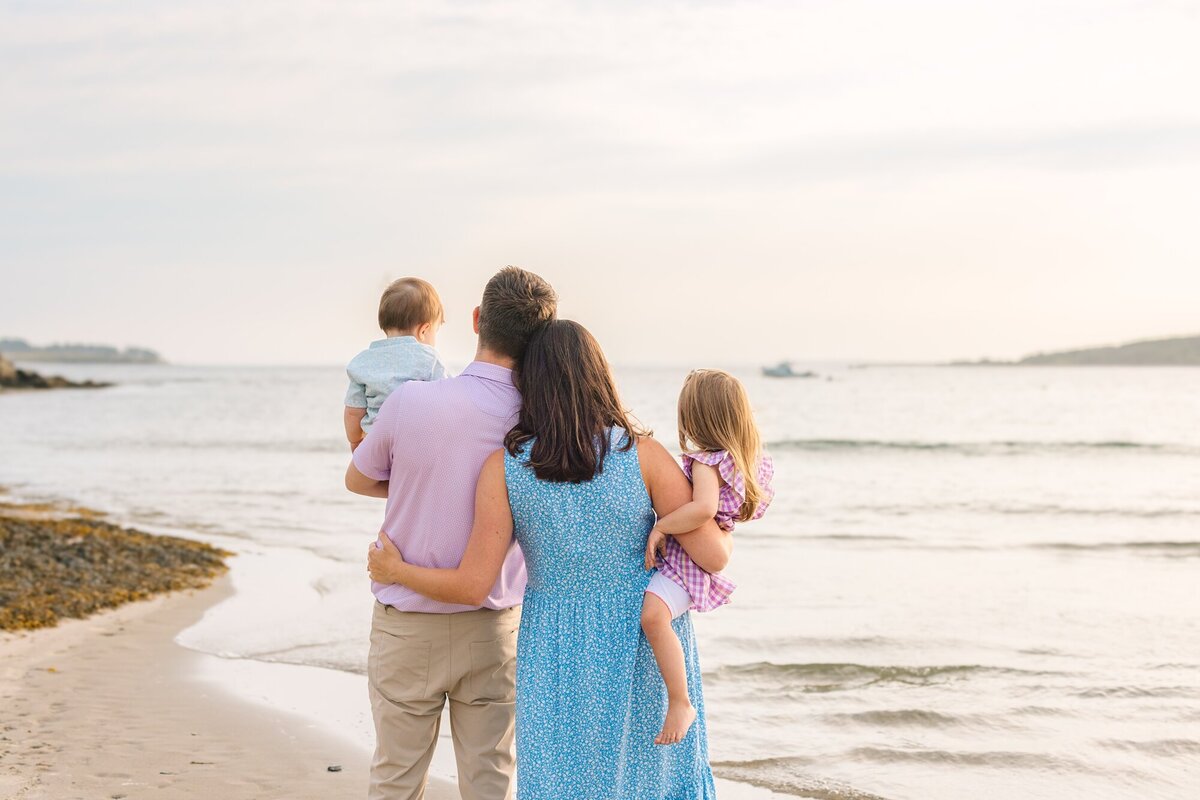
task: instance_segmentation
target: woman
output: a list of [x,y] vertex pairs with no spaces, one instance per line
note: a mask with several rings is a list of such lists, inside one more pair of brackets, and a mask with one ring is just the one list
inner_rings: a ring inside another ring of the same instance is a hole
[[[685,654],[689,691],[699,716],[683,738],[671,747],[653,744],[667,710],[665,690],[640,626],[640,611],[649,576],[643,565],[647,537],[655,521],[690,500],[687,478],[663,446],[639,430],[623,410],[609,366],[595,339],[579,323],[558,320],[532,338],[518,377],[524,403],[517,425],[484,466],[478,481],[473,535],[458,569],[431,569],[408,565],[385,536],[371,559],[372,576],[378,581],[399,583],[442,602],[479,604],[494,582],[514,535],[524,552],[528,574],[517,653],[517,722],[518,798],[524,800],[707,800],[716,797],[710,768],[697,648],[689,614],[673,622]],[[677,540],[702,568],[719,572],[729,558],[730,540],[713,522]]]

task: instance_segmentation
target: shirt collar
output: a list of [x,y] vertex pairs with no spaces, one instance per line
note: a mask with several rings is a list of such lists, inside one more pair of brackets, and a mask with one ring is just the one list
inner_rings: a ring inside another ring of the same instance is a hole
[[372,349],[389,346],[403,342],[407,340],[417,341],[414,336],[408,335],[396,337],[388,337],[383,339],[372,341],[368,347]]
[[512,370],[498,365],[479,361],[474,361],[462,371],[461,375],[471,375],[476,377],[509,385],[514,385]]

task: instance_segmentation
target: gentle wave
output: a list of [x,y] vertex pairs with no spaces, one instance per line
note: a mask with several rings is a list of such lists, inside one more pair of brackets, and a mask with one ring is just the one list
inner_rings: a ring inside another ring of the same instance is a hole
[[820,693],[861,688],[877,684],[896,683],[914,685],[928,685],[985,674],[1020,674],[1029,675],[1048,674],[1014,669],[972,665],[926,666],[884,666],[843,663],[780,664],[769,662],[755,662],[744,664],[723,666],[704,674],[704,679],[713,683],[750,681],[768,683],[781,692]]
[[1200,556],[1200,541],[1131,541],[1125,542],[1078,543],[1049,543],[1029,545],[1037,549],[1048,549],[1075,552],[1131,551],[1136,552],[1153,552],[1169,555]]
[[1022,440],[980,441],[957,441],[953,442],[909,440],[839,439],[787,439],[766,443],[767,450],[824,451],[854,452],[859,451],[905,451],[931,453],[949,453],[965,455],[1023,455],[1041,453],[1131,452],[1149,454],[1200,455],[1200,447],[1180,444],[1135,442],[1131,441],[1043,441]]
[[[913,440],[800,439],[793,439],[766,443],[767,450],[788,451],[832,451],[855,452],[878,451],[906,451],[926,453],[947,453],[978,456],[1005,455],[1024,455],[1040,453],[1134,452],[1147,454],[1200,455],[1200,447],[1178,444],[1125,442],[1121,441],[1095,442],[1016,441],[952,442],[930,442]],[[138,447],[156,449],[262,450],[292,452],[347,452],[346,443],[338,438],[299,440],[284,438],[186,440],[176,439],[133,440],[114,443],[124,447]]]
[[986,509],[988,512],[1009,515],[1043,515],[1123,517],[1139,519],[1146,519],[1174,517],[1200,516],[1200,509],[1194,508],[1166,507],[1144,508],[1063,506],[1055,504],[1034,504],[1022,506],[994,507]]
[[793,650],[800,648],[858,648],[862,649],[894,646],[904,644],[892,638],[881,636],[844,636],[759,635],[756,631],[752,636],[738,635],[717,636],[714,641],[734,652],[750,647],[769,652],[777,652]]
[[1144,753],[1160,757],[1172,757],[1194,755],[1200,755],[1200,741],[1185,739],[1163,739],[1145,741],[1123,740],[1102,740],[1097,743],[1109,748]]
[[1184,662],[1169,662],[1165,663],[1151,663],[1144,666],[1145,669],[1154,670],[1200,670],[1200,663]]
[[868,534],[834,533],[832,534],[801,534],[788,537],[795,539],[830,541],[873,542],[890,542],[911,541],[910,537],[885,534]]
[[129,450],[157,450],[239,452],[249,451],[260,452],[309,454],[326,453],[344,453],[349,457],[349,447],[344,441],[333,439],[313,439],[301,440],[284,438],[272,439],[224,439],[192,440],[160,438],[156,439],[106,441],[102,440],[72,445],[75,450],[107,450],[117,448]]
[[753,785],[778,793],[820,800],[887,800],[881,796],[856,789],[844,783],[806,774],[801,769],[811,763],[810,759],[799,757],[782,757],[747,761],[716,762],[712,764],[714,771],[720,777]]
[[1015,504],[1006,505],[965,502],[944,502],[905,505],[889,504],[862,504],[846,506],[846,510],[893,516],[933,515],[947,513],[958,513],[1009,516],[1092,517],[1106,517],[1136,519],[1150,519],[1200,516],[1200,507],[1150,507],[1144,508],[1101,506],[1071,506],[1051,503]]
[[1113,699],[1176,698],[1200,698],[1200,688],[1192,686],[1115,686],[1111,687],[1094,687],[1073,691],[1074,696],[1087,699]]
[[853,759],[881,763],[914,763],[961,766],[974,766],[1007,769],[1027,769],[1061,771],[1066,770],[1084,772],[1092,771],[1089,766],[1075,759],[1041,753],[1013,751],[950,751],[935,749],[903,749],[872,747],[861,747],[850,751],[848,755]]
[[1007,713],[1014,715],[1039,716],[1047,717],[1066,716],[1074,716],[1075,712],[1060,708],[1033,705],[1015,708]]
[[923,727],[942,728],[959,726],[969,722],[964,718],[925,709],[907,709],[882,709],[868,711],[825,715],[824,719],[836,723],[847,723],[878,726]]

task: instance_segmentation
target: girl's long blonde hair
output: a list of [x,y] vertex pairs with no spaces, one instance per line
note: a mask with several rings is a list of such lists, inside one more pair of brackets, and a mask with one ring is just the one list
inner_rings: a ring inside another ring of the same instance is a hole
[[753,517],[764,496],[764,491],[758,480],[758,469],[762,451],[761,439],[746,390],[735,377],[721,370],[702,369],[692,371],[686,378],[679,397],[678,408],[679,445],[683,452],[727,450],[745,481],[745,500],[735,519],[747,522]]

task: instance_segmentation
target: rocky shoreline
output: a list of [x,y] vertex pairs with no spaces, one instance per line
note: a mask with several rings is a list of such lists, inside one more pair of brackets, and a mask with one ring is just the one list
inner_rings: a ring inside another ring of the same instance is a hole
[[75,382],[59,376],[44,376],[34,371],[18,369],[14,364],[2,355],[0,355],[0,390],[7,389],[43,389],[66,388],[104,388],[113,384],[93,381]]
[[227,569],[224,559],[232,554],[203,543],[175,537],[154,535],[84,516],[57,519],[38,506],[0,505],[0,630],[20,630],[55,626],[61,618],[88,616],[95,612],[170,591],[204,587]]

